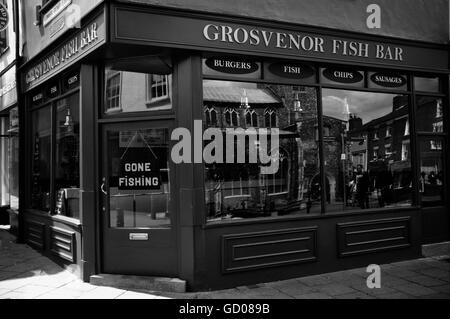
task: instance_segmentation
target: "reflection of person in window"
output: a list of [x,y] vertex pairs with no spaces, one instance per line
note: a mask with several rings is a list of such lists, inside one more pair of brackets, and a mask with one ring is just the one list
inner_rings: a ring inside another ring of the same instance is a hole
[[367,172],[364,172],[363,167],[362,165],[358,165],[355,173],[354,180],[356,187],[355,186],[356,197],[358,201],[358,203],[361,209],[365,209],[369,208],[369,204],[368,195],[370,184],[369,176]]
[[428,181],[430,185],[437,185],[437,179],[438,179],[434,171],[432,173],[431,171],[428,177]]
[[379,195],[378,199],[380,208],[385,207],[385,205],[391,203],[392,197],[392,193],[393,177],[392,175],[387,168],[388,167],[384,167],[377,173],[376,177],[375,186],[378,191],[379,191]]

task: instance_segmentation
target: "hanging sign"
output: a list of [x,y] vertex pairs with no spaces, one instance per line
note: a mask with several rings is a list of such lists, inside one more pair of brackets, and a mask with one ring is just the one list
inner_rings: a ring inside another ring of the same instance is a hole
[[256,63],[240,57],[215,57],[206,59],[206,65],[211,69],[218,72],[239,75],[255,73],[259,69],[259,65]]
[[278,77],[286,78],[291,79],[306,79],[312,77],[315,73],[314,69],[308,65],[300,63],[281,62],[277,62],[269,65],[268,69],[270,73]]
[[9,22],[9,15],[7,7],[4,4],[0,3],[0,32],[5,31],[8,26]]
[[323,76],[329,80],[335,82],[347,84],[352,84],[361,82],[364,78],[362,74],[355,70],[348,69],[344,68],[328,68],[323,71]]
[[405,86],[407,82],[406,78],[400,75],[393,73],[383,72],[379,72],[381,73],[376,73],[371,76],[371,81],[377,85],[389,88],[396,88]]
[[150,149],[146,148],[136,148],[130,149],[121,149],[123,154],[120,163],[120,175],[117,180],[119,190],[159,190],[162,185],[160,173],[157,163]]

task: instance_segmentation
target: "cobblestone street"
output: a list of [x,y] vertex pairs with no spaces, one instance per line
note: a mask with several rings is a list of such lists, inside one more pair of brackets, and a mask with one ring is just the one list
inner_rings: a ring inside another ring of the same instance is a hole
[[163,299],[167,298],[182,299],[372,299],[376,298],[383,299],[429,298],[438,299],[450,299],[450,255],[382,265],[382,289],[367,289],[366,280],[368,275],[363,268],[258,285],[211,292],[177,294],[147,291],[132,291],[110,287],[100,287],[81,282],[71,273],[64,269],[26,245],[21,245],[14,243],[15,238],[5,230],[0,230],[0,299]]

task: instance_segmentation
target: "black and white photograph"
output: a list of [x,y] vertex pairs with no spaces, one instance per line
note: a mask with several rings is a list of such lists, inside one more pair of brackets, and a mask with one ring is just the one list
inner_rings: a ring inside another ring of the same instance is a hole
[[450,299],[450,18],[450,0],[12,0],[0,0],[0,307],[14,301],[39,303],[107,300],[111,303],[134,300],[166,307],[169,318],[274,318],[282,313],[284,302],[295,307],[303,300],[357,300]]

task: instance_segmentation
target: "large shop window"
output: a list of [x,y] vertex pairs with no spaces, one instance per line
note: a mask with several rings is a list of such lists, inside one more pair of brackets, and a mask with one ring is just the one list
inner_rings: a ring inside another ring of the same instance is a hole
[[10,199],[9,190],[9,166],[8,168],[9,162],[7,156],[8,156],[9,140],[8,130],[9,124],[9,117],[0,117],[0,206],[9,206],[9,197]]
[[[204,94],[204,103],[205,129],[214,128],[222,137],[214,139],[216,146],[225,150],[223,163],[206,163],[205,184],[205,191],[207,210],[207,217],[209,221],[315,214],[321,214],[321,184],[318,140],[315,133],[318,126],[317,99],[317,92],[315,88],[299,86],[263,84],[205,80],[203,84]],[[250,151],[279,157],[278,171],[268,174],[261,168],[265,166],[259,157],[255,162],[250,160]],[[234,161],[225,160],[231,145],[225,145],[231,129],[234,133],[231,147],[234,151]],[[274,129],[279,129],[279,149],[272,148],[273,142],[270,136]],[[240,153],[245,155],[245,162],[238,161]]]
[[9,188],[10,202],[9,204],[11,209],[18,210],[19,208],[19,176],[20,172],[19,167],[19,124],[18,107],[11,109],[9,119],[10,119],[10,123],[8,132],[9,136],[9,150],[8,154],[9,158]]
[[161,74],[145,73],[145,67],[142,68],[142,72],[129,71],[121,65],[120,67],[114,66],[109,66],[105,68],[105,92],[104,113],[108,115],[127,113],[150,111],[163,111],[172,109],[172,74]]
[[422,207],[432,207],[444,205],[445,174],[444,169],[446,144],[444,107],[443,98],[427,96],[416,96],[417,115],[420,120],[417,124],[417,130],[419,135],[420,169],[420,199]]
[[78,91],[60,98],[58,97],[59,85],[49,87],[46,94],[40,93],[32,96],[33,104],[46,103],[31,112],[32,149],[31,166],[32,173],[31,188],[31,208],[49,213],[53,215],[60,215],[78,219],[80,210],[79,204],[80,200],[80,100]]
[[51,162],[52,162],[51,155],[51,106],[49,105],[33,112],[31,116],[32,120],[32,143],[33,147],[32,152],[32,193],[31,208],[37,209],[43,211],[50,212],[51,206],[50,190]]
[[410,206],[412,202],[412,176],[409,127],[409,96],[328,89],[323,89],[323,118],[324,124],[332,128],[330,136],[324,138],[324,151],[326,187],[327,198],[326,203],[327,212],[336,212],[352,210],[389,208]]
[[80,170],[80,164],[79,160],[80,150],[80,141],[79,100],[79,94],[75,94],[69,97],[56,101],[56,140],[55,187],[57,198],[57,202],[56,213],[62,214],[74,218],[79,218],[79,214]]

